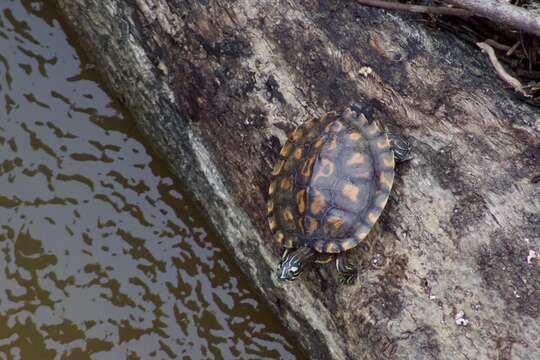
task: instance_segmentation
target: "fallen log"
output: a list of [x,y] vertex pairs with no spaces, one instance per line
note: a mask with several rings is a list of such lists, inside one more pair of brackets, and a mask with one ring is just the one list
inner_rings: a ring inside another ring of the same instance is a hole
[[[536,358],[540,357],[540,264],[535,256],[540,250],[539,187],[538,183],[540,111],[517,100],[510,89],[490,71],[488,59],[478,49],[464,45],[445,33],[430,33],[409,17],[401,17],[352,2],[324,1],[197,1],[141,0],[118,2],[99,0],[56,0],[70,27],[75,30],[115,92],[133,114],[139,126],[200,205],[245,272],[314,359],[410,359]],[[379,121],[390,130],[402,132],[413,143],[415,159],[398,169],[397,182],[383,217],[365,242],[353,251],[350,260],[363,270],[353,287],[338,286],[333,266],[315,268],[295,283],[278,283],[274,276],[279,250],[268,234],[265,203],[271,168],[289,131],[305,119],[330,110],[340,110],[352,104],[361,108],[369,118]]]
[[461,7],[470,11],[476,15],[485,17],[491,20],[520,30],[526,32],[540,36],[540,14],[536,9],[532,10],[528,10],[518,6],[513,5],[509,1],[491,0],[445,0],[449,3]]

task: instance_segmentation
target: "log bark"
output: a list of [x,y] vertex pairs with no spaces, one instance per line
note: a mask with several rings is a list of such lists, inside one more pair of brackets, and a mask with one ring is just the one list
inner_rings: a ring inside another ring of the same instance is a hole
[[[313,359],[475,359],[540,358],[540,265],[534,254],[540,252],[539,175],[540,112],[523,103],[492,72],[487,57],[477,49],[462,44],[447,34],[430,32],[412,17],[403,17],[350,2],[301,0],[258,1],[186,0],[140,0],[111,2],[107,0],[56,0],[63,14],[118,95],[133,114],[139,126],[202,207],[240,265]],[[265,219],[265,202],[271,167],[288,132],[306,118],[331,110],[340,110],[352,104],[362,108],[367,116],[384,124],[389,130],[403,132],[413,143],[416,159],[398,168],[397,181],[384,215],[365,242],[352,252],[351,261],[360,265],[362,273],[353,287],[338,286],[333,266],[316,267],[295,283],[279,284],[272,275],[277,265],[279,249],[270,238]],[[374,70],[367,77],[363,67]]]
[[540,37],[540,13],[534,10],[528,10],[522,7],[513,5],[507,1],[501,0],[446,0],[446,2],[469,10],[476,15],[485,17],[491,20],[535,35]]
[[448,6],[430,6],[411,4],[407,4],[395,2],[387,0],[355,0],[359,3],[363,5],[376,7],[385,9],[402,11],[406,11],[418,13],[437,15],[447,15],[465,17],[469,17],[473,15],[470,11],[463,9],[456,8],[452,8]]

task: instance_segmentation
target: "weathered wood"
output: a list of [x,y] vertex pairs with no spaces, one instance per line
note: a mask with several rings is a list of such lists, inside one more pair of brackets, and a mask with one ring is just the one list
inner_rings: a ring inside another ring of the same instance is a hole
[[[134,115],[140,127],[198,201],[242,267],[314,359],[409,358],[455,359],[540,358],[540,265],[532,251],[540,252],[539,184],[532,181],[539,170],[540,111],[516,100],[512,92],[490,71],[487,58],[477,49],[465,46],[445,34],[428,32],[420,23],[352,2],[322,1],[222,1],[138,0],[127,2],[99,0],[56,0],[71,27],[76,30],[114,89]],[[277,283],[273,275],[277,262],[278,247],[269,238],[265,220],[265,201],[271,165],[288,131],[308,117],[350,105],[355,104],[393,131],[402,131],[414,144],[416,159],[399,168],[396,186],[383,217],[366,242],[353,251],[352,261],[360,263],[363,271],[354,287],[339,287],[332,265],[308,272],[303,279],[291,284]],[[366,65],[374,70],[368,77],[360,74]]]
[[470,11],[463,9],[456,8],[452,8],[448,6],[429,6],[395,2],[387,0],[355,0],[361,4],[391,10],[406,11],[418,13],[440,15],[448,15],[464,17],[469,17],[473,15]]
[[445,0],[449,3],[469,10],[476,15],[485,17],[495,22],[501,23],[519,30],[540,36],[540,14],[534,9],[530,10],[514,5],[508,1],[500,0]]

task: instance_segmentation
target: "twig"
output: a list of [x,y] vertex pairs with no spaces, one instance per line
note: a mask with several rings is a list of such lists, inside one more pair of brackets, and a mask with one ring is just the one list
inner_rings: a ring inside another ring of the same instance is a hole
[[540,71],[531,71],[520,69],[515,69],[515,71],[516,75],[517,75],[524,78],[536,80],[540,80]]
[[489,58],[497,73],[501,78],[503,80],[507,83],[514,88],[515,91],[522,95],[526,97],[531,97],[531,95],[525,92],[522,85],[520,81],[512,76],[506,71],[497,58],[494,50],[491,46],[484,42],[478,42],[477,45],[479,47],[485,52],[487,53]]
[[531,91],[536,91],[540,90],[540,82],[535,83],[529,84],[523,87],[525,89],[527,89]]
[[409,12],[430,14],[449,15],[463,17],[468,17],[473,15],[470,11],[461,9],[446,7],[425,6],[397,3],[388,1],[380,0],[356,0],[358,3],[369,6],[376,7],[393,10],[409,11]]
[[512,54],[517,48],[520,45],[521,41],[520,39],[519,41],[514,44],[507,52],[506,54],[507,56],[511,56]]
[[499,50],[504,51],[508,51],[510,48],[510,46],[505,45],[498,42],[492,39],[486,39],[484,42],[496,49]]
[[475,15],[487,18],[495,22],[502,23],[517,29],[540,36],[540,16],[536,13],[517,6],[512,5],[506,2],[494,0],[443,0],[446,2],[469,10]]

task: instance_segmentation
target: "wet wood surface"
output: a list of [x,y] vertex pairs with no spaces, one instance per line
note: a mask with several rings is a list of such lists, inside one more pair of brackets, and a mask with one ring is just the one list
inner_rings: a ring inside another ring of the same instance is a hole
[[[540,262],[533,256],[540,251],[539,186],[538,182],[540,111],[520,101],[491,71],[487,56],[448,35],[425,28],[419,15],[397,15],[351,2],[327,1],[209,1],[140,0],[112,3],[102,0],[56,0],[71,28],[77,31],[114,91],[133,113],[140,127],[201,206],[237,261],[314,359],[444,358],[455,359],[490,358],[534,358],[540,356]],[[270,238],[265,219],[267,190],[272,166],[289,131],[308,118],[352,105],[359,107],[369,118],[379,121],[391,131],[403,133],[413,144],[415,159],[397,169],[397,181],[386,210],[367,240],[352,252],[351,260],[362,268],[360,277],[353,287],[338,286],[334,266],[316,267],[295,283],[281,284],[274,279],[279,250]]]

